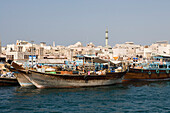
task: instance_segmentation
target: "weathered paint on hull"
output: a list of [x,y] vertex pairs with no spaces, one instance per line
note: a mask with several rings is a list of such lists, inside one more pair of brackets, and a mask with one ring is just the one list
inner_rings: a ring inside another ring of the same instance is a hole
[[16,78],[12,78],[0,77],[0,86],[14,86],[19,85],[19,84]]
[[136,80],[149,81],[153,81],[166,80],[170,80],[170,73],[166,70],[158,70],[160,71],[156,70],[149,70],[135,69],[130,69],[129,72],[128,71],[124,77],[125,82],[127,80]]
[[23,74],[19,73],[14,73],[14,74],[16,77],[20,85],[20,86],[25,87],[35,86],[32,84],[33,83],[29,81],[25,76],[25,74],[21,73]]
[[[20,86],[25,87],[35,86],[31,83],[33,82],[31,82],[25,77],[25,73],[21,73],[17,70],[21,68],[17,65],[17,64],[14,63],[13,62],[15,68],[15,66],[16,64],[16,67],[16,69],[14,68],[11,68],[10,66],[6,66],[10,71],[14,72],[14,76],[15,76],[17,80],[20,85]],[[21,69],[23,69],[22,67]]]
[[82,87],[99,86],[110,85],[114,84],[119,83],[122,81],[123,76],[125,73],[118,74],[113,76],[110,75],[106,76],[99,75],[95,76],[91,75],[87,76],[80,75],[74,76],[65,75],[67,76],[61,75],[63,76],[59,75],[44,74],[40,73],[33,72],[30,74],[26,74],[27,79],[28,79],[38,88],[65,88]]

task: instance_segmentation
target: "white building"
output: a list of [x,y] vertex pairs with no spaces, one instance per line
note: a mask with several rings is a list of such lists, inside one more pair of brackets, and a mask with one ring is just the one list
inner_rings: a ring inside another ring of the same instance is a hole
[[[101,46],[97,46],[97,47],[91,42],[89,43],[85,46],[83,46],[81,42],[78,42],[72,45],[66,47],[64,46],[55,46],[55,44],[52,45],[54,46],[47,46],[45,42],[41,42],[38,46],[38,44],[33,44],[26,41],[17,40],[16,43],[17,44],[8,44],[7,47],[3,47],[2,49],[2,53],[7,55],[7,61],[8,59],[15,60],[28,60],[30,55],[34,55],[37,56],[38,59],[45,59],[43,58],[50,59],[63,59],[72,60],[73,56],[82,55],[96,55],[103,59],[113,59],[113,57],[118,57],[123,60],[127,60],[126,59],[135,57],[142,58],[150,58],[155,55],[160,54],[166,54],[170,55],[170,44],[168,44],[168,41],[160,41],[153,44],[149,46],[145,46],[137,45],[132,42],[126,42],[123,44],[116,44],[112,49],[112,47],[108,45],[108,38],[105,39],[107,39],[107,46],[103,47]],[[108,37],[108,33],[107,36]]]
[[119,57],[123,57],[124,59],[124,60],[128,58],[132,58],[138,56],[139,57],[143,57],[143,46],[139,45],[136,45],[132,42],[125,42],[125,44],[117,44],[114,46],[112,50],[113,50],[113,55]]
[[17,44],[8,44],[6,50],[7,61],[8,60],[16,60],[14,61],[21,60],[28,60],[30,55],[34,55],[38,57],[39,55],[36,50],[37,49],[37,45],[36,44],[32,44],[26,41],[17,40],[16,43]]
[[166,54],[170,55],[170,43],[169,45],[168,41],[157,41],[156,43],[152,44],[149,48],[151,49],[152,55],[153,56],[159,54]]

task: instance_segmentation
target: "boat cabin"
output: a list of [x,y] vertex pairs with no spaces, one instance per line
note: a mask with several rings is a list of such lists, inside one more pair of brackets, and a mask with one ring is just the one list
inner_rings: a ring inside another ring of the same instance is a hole
[[167,63],[163,64],[159,62],[155,62],[157,63],[153,63],[149,64],[149,68],[154,69],[170,69],[170,63]]

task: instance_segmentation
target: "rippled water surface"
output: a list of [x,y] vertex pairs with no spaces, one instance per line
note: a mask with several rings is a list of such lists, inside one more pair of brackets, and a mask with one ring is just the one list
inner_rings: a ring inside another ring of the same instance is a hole
[[10,87],[0,87],[0,112],[4,112],[6,113],[11,112],[15,113],[36,112],[60,112],[58,113],[67,112],[75,112],[73,113],[80,112],[97,112],[95,113],[102,112],[106,113],[111,112],[119,112],[117,113],[126,112],[170,112],[170,81],[165,81],[163,82],[157,82],[151,83],[135,82],[120,84],[112,86],[98,87],[86,88],[64,89],[40,89],[32,88]]

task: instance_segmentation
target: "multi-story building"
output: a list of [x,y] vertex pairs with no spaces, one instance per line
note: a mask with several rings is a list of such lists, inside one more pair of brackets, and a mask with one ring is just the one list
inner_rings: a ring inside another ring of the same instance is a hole
[[161,54],[165,54],[170,55],[170,43],[169,45],[168,41],[156,41],[158,42],[151,44],[153,45],[148,46],[144,46],[144,57],[147,58],[151,58],[153,56]]
[[139,45],[136,45],[132,42],[125,42],[125,44],[116,44],[115,47],[113,47],[112,51],[113,49],[113,55],[115,56],[124,58],[124,59],[136,57],[143,57],[143,53],[144,49],[143,46]]
[[[92,43],[89,43],[85,46],[83,46],[81,42],[78,42],[73,45],[67,46],[68,47],[62,46],[55,46],[55,43],[53,43],[53,46],[47,46],[45,42],[41,42],[39,45],[37,44],[30,43],[26,41],[21,41],[17,40],[16,44],[8,44],[7,47],[3,47],[2,49],[2,53],[7,55],[6,56],[8,61],[8,59],[13,60],[28,60],[30,55],[34,55],[38,58],[36,59],[59,59],[74,60],[73,58],[74,56],[85,55],[96,55],[103,59],[113,59],[115,56],[120,58],[124,60],[131,58],[137,57],[140,58],[149,58],[155,55],[160,54],[169,54],[170,56],[170,44],[168,44],[168,41],[160,41],[153,44],[149,46],[145,46],[137,45],[132,42],[126,42],[123,44],[116,44],[112,49],[112,47],[108,45],[108,38],[106,38],[106,46],[104,47],[100,46],[96,46]],[[107,37],[109,36],[107,35],[106,35]]]
[[7,61],[8,60],[12,60],[16,61],[21,60],[28,60],[30,55],[33,55],[37,57],[38,59],[39,53],[37,52],[40,52],[38,47],[37,45],[32,43],[32,44],[26,41],[17,40],[16,44],[8,44],[6,50]]

